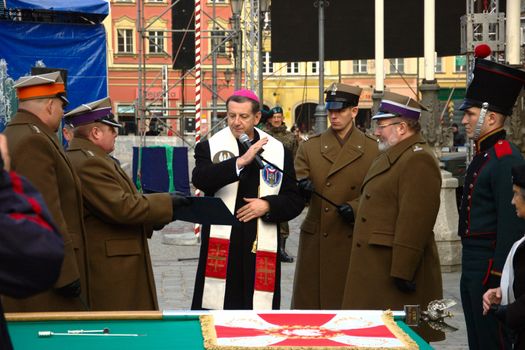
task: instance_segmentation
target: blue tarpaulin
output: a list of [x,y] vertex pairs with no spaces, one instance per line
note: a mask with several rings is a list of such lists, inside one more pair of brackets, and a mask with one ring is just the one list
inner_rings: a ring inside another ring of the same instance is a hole
[[[105,29],[102,24],[90,25],[0,21],[0,59],[5,59],[7,63],[7,74],[14,80],[31,73],[31,69],[37,61],[43,61],[46,67],[55,68],[62,68],[68,70],[67,85],[67,94],[71,104],[66,108],[70,110],[83,103],[96,100],[107,96],[106,41]],[[93,3],[96,1],[88,0],[83,3]],[[53,1],[41,1],[49,4]]]
[[105,0],[84,0],[80,1],[76,0],[6,0],[6,9],[17,9],[40,10],[47,10],[55,12],[70,12],[88,14],[109,15],[109,1]]

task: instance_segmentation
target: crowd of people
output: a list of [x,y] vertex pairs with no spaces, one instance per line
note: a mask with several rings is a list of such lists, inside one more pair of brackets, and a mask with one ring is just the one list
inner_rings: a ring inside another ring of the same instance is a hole
[[[286,251],[286,240],[290,233],[288,222],[308,207],[301,227],[291,309],[400,309],[409,304],[425,305],[443,297],[440,263],[433,230],[440,206],[441,174],[436,156],[421,134],[420,118],[426,108],[413,98],[386,91],[374,116],[374,135],[361,131],[355,124],[361,92],[360,87],[333,82],[324,92],[330,128],[303,141],[283,123],[283,109],[277,106],[263,113],[258,96],[249,90],[237,90],[226,100],[228,126],[196,145],[192,184],[207,195],[220,198],[238,222],[234,225],[204,225],[191,309],[280,309],[280,264],[294,261]],[[193,205],[191,199],[176,193],[141,194],[111,154],[120,125],[114,118],[109,98],[87,102],[63,115],[68,95],[59,72],[20,78],[15,84],[20,102],[18,111],[0,137],[1,171],[0,290],[4,312],[59,311],[158,310],[158,304],[147,241],[154,231],[173,221],[180,207]],[[470,349],[524,349],[525,290],[524,259],[525,207],[525,162],[516,146],[507,141],[503,126],[525,82],[525,72],[490,61],[477,59],[473,77],[461,107],[466,134],[476,145],[476,153],[467,170],[457,230],[462,242],[461,294]],[[415,329],[426,341],[441,341],[445,335],[424,325]],[[11,349],[0,305],[0,346]],[[65,152],[56,135],[64,118],[69,144]]]

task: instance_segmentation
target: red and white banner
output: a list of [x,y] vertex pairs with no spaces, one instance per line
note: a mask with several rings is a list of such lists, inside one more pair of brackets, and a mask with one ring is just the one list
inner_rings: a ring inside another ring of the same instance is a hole
[[357,349],[418,349],[417,345],[394,321],[391,313],[380,311],[366,311],[347,310],[343,311],[325,311],[317,313],[311,312],[284,311],[267,313],[258,313],[254,311],[230,311],[212,312],[208,315],[201,316],[201,321],[206,349],[210,350],[235,349],[245,348],[250,349],[257,349],[271,347],[282,349],[339,349],[350,347]]

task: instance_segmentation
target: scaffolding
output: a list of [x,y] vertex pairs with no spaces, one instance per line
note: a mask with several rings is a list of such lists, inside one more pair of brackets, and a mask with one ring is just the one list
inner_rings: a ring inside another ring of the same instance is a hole
[[[204,101],[202,110],[210,112],[211,126],[204,137],[223,126],[223,119],[219,120],[217,112],[225,107],[217,102],[226,102],[218,93],[217,78],[218,73],[217,54],[221,48],[226,47],[230,62],[229,66],[233,66],[233,70],[236,90],[244,86],[260,93],[257,84],[261,79],[261,54],[262,50],[260,37],[262,18],[259,0],[243,0],[240,15],[232,14],[227,28],[219,22],[216,16],[215,5],[225,2],[216,0],[209,3],[207,9],[202,9],[201,17],[209,19],[212,23],[212,28],[202,30],[201,40],[210,40],[211,46],[201,59],[202,63],[211,57],[211,67],[205,71],[211,71],[212,79],[211,87],[201,80],[202,87],[211,93],[211,107],[209,101]],[[169,92],[184,84],[187,79],[196,79],[196,66],[181,72],[174,82],[169,81],[168,70],[172,68],[165,65],[158,71],[147,62],[146,49],[146,44],[159,46],[148,37],[148,30],[153,24],[177,5],[181,0],[175,0],[170,4],[156,17],[147,21],[144,15],[146,0],[137,0],[137,17],[136,28],[139,38],[137,47],[138,53],[138,93],[135,105],[135,120],[140,132],[142,147],[146,144],[146,126],[155,120],[191,147],[195,146],[182,133],[175,130],[165,121],[169,119],[180,119],[185,117],[181,113],[187,111],[183,106],[170,106],[169,101]],[[162,80],[162,89],[161,93],[156,94],[154,99],[147,99],[151,88]],[[194,29],[155,29],[169,34],[176,32],[192,33]],[[173,46],[172,65],[177,58],[177,48]],[[224,70],[225,75],[231,71],[229,67]],[[226,35],[216,35],[222,32]],[[177,114],[173,115],[174,110]]]

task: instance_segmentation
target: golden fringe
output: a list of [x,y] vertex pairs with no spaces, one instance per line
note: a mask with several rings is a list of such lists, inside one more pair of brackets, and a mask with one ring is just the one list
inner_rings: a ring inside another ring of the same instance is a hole
[[[204,348],[207,350],[268,350],[269,348],[273,348],[281,350],[340,350],[345,347],[322,347],[318,346],[314,347],[293,346],[275,347],[250,347],[228,346],[221,346],[217,345],[217,336],[214,325],[214,319],[212,315],[201,315],[200,318],[201,327],[204,340]],[[393,318],[392,312],[389,310],[383,313],[382,319],[386,326],[405,346],[401,350],[415,350],[419,349],[418,345],[397,325]],[[392,350],[392,348],[364,347],[358,347],[360,348],[351,347],[357,350]]]
[[400,328],[394,320],[392,312],[390,310],[386,310],[382,315],[382,319],[388,329],[401,341],[405,344],[407,350],[416,350],[420,348],[415,341],[406,333]]

